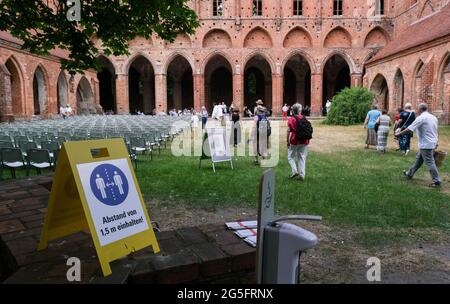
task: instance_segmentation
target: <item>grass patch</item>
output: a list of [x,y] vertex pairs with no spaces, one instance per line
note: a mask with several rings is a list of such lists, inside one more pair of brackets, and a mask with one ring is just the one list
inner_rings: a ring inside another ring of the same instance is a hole
[[[447,228],[450,216],[450,195],[424,187],[416,181],[407,182],[403,179],[402,170],[407,169],[415,159],[413,153],[406,158],[394,152],[383,154],[372,151],[354,150],[332,154],[311,152],[308,161],[306,182],[302,183],[287,179],[290,172],[286,157],[286,147],[282,147],[280,163],[276,168],[276,207],[280,214],[304,213],[322,215],[327,223],[348,225],[360,227],[422,228],[426,227]],[[146,199],[156,198],[173,200],[197,207],[210,209],[214,208],[246,206],[256,208],[259,179],[264,169],[253,165],[250,157],[234,157],[233,162],[236,170],[231,170],[228,163],[218,164],[217,173],[213,173],[209,162],[205,161],[200,170],[198,167],[199,159],[195,157],[173,157],[167,149],[150,162],[141,162],[137,174],[140,185]],[[430,179],[424,167],[416,177]],[[449,161],[439,170],[443,173],[450,171]],[[442,140],[449,132],[450,128],[444,126]]]

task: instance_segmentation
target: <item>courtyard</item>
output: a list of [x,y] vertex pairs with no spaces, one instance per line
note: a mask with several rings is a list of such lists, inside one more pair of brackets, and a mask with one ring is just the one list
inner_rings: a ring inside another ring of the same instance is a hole
[[[304,183],[290,180],[285,145],[281,145],[280,161],[276,169],[276,185],[275,202],[278,215],[301,214],[321,215],[324,219],[319,223],[296,222],[301,226],[318,235],[320,245],[302,256],[303,275],[302,282],[313,283],[366,283],[366,259],[373,256],[380,257],[383,271],[383,283],[448,283],[450,252],[447,246],[449,239],[450,197],[450,162],[439,169],[443,177],[443,188],[439,191],[428,188],[430,176],[423,168],[412,181],[406,181],[401,174],[414,160],[417,143],[415,137],[412,144],[413,151],[406,157],[395,151],[396,143],[390,135],[389,151],[386,155],[373,150],[364,150],[364,129],[360,126],[345,127],[327,126],[316,120],[314,138],[311,144],[307,168],[307,179]],[[253,165],[251,157],[234,157],[233,162],[235,170],[231,170],[228,164],[219,164],[216,174],[206,162],[198,169],[198,157],[173,157],[169,150],[164,150],[153,162],[144,162],[136,172],[152,218],[161,225],[162,230],[242,219],[255,218],[257,213],[258,189],[259,177],[265,169]],[[440,148],[447,151],[450,147],[450,127],[440,126]],[[284,144],[284,128],[280,133],[280,142]]]

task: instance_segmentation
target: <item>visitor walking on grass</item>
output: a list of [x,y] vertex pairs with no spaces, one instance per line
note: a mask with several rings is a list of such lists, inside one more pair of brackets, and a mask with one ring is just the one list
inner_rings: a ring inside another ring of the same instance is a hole
[[287,137],[288,155],[288,159],[291,169],[291,174],[290,178],[293,179],[297,177],[300,181],[304,181],[306,174],[306,163],[308,151],[308,146],[312,137],[312,129],[311,125],[301,113],[302,111],[302,105],[298,103],[292,106],[293,116],[289,118],[288,122]]
[[378,105],[373,105],[372,110],[368,112],[364,123],[364,128],[367,129],[366,142],[366,147],[364,148],[368,149],[370,145],[371,146],[377,146],[377,140],[376,123],[378,119],[381,115],[381,113],[378,109]]
[[[398,131],[402,131],[406,129],[415,121],[416,117],[415,113],[412,109],[412,105],[409,103],[407,103],[404,108],[405,108],[403,112],[400,114],[400,118],[397,129],[395,130],[401,129]],[[399,136],[398,135],[400,149],[403,153],[406,157],[407,156],[410,150],[410,144],[412,135],[410,132],[406,132]]]
[[255,156],[255,162],[254,160],[255,165],[259,165],[259,159],[260,155],[265,160],[268,156],[268,148],[269,138],[271,134],[271,128],[270,123],[268,117],[268,112],[262,100],[258,100],[256,103],[255,114],[255,126],[253,132],[253,148]]
[[418,112],[419,116],[413,123],[404,130],[400,132],[396,135],[401,136],[408,133],[417,131],[419,146],[419,151],[416,157],[416,160],[412,167],[408,170],[403,171],[404,176],[408,179],[412,179],[414,175],[420,168],[423,164],[425,162],[431,174],[433,182],[429,187],[436,188],[441,187],[441,181],[434,157],[434,152],[438,145],[438,122],[437,118],[428,112],[428,105],[424,103],[419,105]]
[[202,105],[201,113],[202,125],[202,129],[204,129],[207,123],[208,117],[208,113],[205,107],[203,106]]
[[387,141],[390,129],[391,123],[391,119],[388,114],[388,112],[385,108],[383,111],[382,109],[382,115],[378,118],[377,123],[378,127],[377,138],[377,150],[381,152],[386,153],[387,145]]
[[231,141],[235,147],[240,143],[241,139],[241,128],[240,117],[239,108],[237,107],[233,107],[232,111],[232,115],[231,117],[233,125],[232,130],[233,128],[232,135],[232,141]]

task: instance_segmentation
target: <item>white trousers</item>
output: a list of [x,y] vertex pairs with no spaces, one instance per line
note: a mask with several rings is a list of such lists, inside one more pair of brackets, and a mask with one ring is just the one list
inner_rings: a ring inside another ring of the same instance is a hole
[[291,167],[292,172],[292,176],[293,175],[297,173],[300,176],[304,178],[306,174],[306,162],[308,151],[308,146],[306,145],[290,145],[288,149],[288,160]]

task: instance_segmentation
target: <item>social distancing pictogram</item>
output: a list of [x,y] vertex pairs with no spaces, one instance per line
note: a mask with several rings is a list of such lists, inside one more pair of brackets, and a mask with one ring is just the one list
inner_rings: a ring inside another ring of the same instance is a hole
[[84,230],[90,230],[104,276],[111,274],[110,262],[151,245],[154,252],[159,252],[159,248],[129,157],[127,149],[122,139],[90,141],[68,142],[63,144],[55,174],[43,231],[38,250],[42,250],[46,248],[49,241]]

